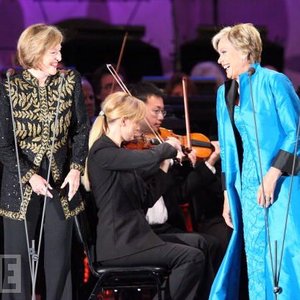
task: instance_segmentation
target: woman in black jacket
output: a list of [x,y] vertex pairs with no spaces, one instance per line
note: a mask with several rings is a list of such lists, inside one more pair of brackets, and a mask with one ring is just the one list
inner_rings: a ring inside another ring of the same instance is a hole
[[[166,173],[169,163],[168,159],[176,157],[177,151],[181,149],[178,141],[171,139],[149,150],[129,150],[122,147],[123,142],[132,140],[139,129],[139,122],[145,117],[145,106],[143,102],[122,92],[118,92],[111,95],[103,102],[101,111],[91,131],[89,144],[90,150],[87,162],[87,171],[84,181],[86,187],[90,186],[95,199],[98,210],[97,239],[96,251],[98,260],[104,265],[119,266],[160,265],[172,270],[169,281],[171,299],[200,299],[199,288],[202,281],[205,259],[201,250],[179,244],[164,242],[152,231],[145,218],[145,211],[154,204],[164,191]],[[160,168],[146,184],[142,177],[138,174],[137,169],[150,167],[160,163]]]
[[[32,287],[29,281],[35,282],[36,270],[35,266],[42,265],[30,259],[36,259],[40,238],[36,239],[40,229],[43,233],[45,280],[45,293],[48,300],[57,299],[72,300],[70,255],[71,251],[73,217],[85,208],[77,191],[80,183],[80,176],[83,171],[88,148],[87,138],[89,126],[81,88],[81,79],[79,73],[73,70],[58,70],[59,63],[62,59],[61,50],[63,35],[56,27],[44,24],[34,24],[25,29],[18,40],[17,50],[18,58],[23,70],[17,74],[8,73],[6,81],[0,85],[0,161],[3,165],[0,206],[0,214],[3,218],[4,230],[4,251],[6,255],[4,263],[4,277],[3,290],[10,291],[3,294],[3,299],[30,299]],[[13,279],[9,270],[11,262],[6,260],[10,255],[20,258],[20,270],[16,264],[18,284],[12,284]],[[28,247],[32,248],[32,240],[36,240],[35,251],[31,248],[28,255]],[[68,193],[60,193],[63,187],[68,188]],[[40,221],[44,212],[44,223]],[[47,204],[44,211],[43,203]]]

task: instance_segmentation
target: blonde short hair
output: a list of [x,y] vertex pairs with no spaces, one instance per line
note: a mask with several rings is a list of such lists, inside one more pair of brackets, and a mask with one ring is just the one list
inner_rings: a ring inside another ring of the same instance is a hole
[[23,68],[37,68],[40,61],[43,55],[52,47],[61,44],[63,40],[63,36],[60,30],[54,26],[40,23],[41,24],[35,24],[30,26],[23,31],[19,38],[17,46],[17,57],[20,64]]
[[218,51],[218,44],[222,38],[226,37],[229,41],[234,47],[236,49],[241,51],[245,54],[247,58],[250,63],[260,62],[261,60],[262,47],[262,43],[259,31],[255,28],[253,24],[249,23],[238,24],[233,26],[229,26],[222,29],[212,38],[212,44],[215,50]]

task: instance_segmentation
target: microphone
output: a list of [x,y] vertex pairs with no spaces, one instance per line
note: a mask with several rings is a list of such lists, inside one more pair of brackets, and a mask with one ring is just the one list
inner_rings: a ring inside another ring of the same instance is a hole
[[15,70],[13,68],[9,68],[6,73],[6,75],[7,79],[15,74]]
[[251,67],[250,67],[247,72],[249,76],[251,76],[256,72],[255,68]]

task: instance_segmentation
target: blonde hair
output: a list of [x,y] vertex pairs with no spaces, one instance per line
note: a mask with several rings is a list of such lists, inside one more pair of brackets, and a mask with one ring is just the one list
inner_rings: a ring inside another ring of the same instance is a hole
[[226,37],[234,47],[236,49],[241,51],[247,58],[250,63],[260,62],[261,60],[262,47],[262,43],[259,31],[255,28],[253,24],[249,23],[242,23],[231,27],[229,26],[222,29],[212,38],[212,44],[215,50],[218,51],[218,44],[222,38]]
[[63,40],[63,36],[61,32],[57,27],[40,23],[41,24],[35,24],[30,26],[23,31],[19,38],[17,46],[17,57],[20,64],[23,68],[37,68],[40,62],[43,55],[52,47],[61,44]]
[[[133,121],[139,121],[144,119],[146,112],[146,108],[145,103],[138,99],[126,93],[122,92],[116,92],[111,94],[102,102],[101,109],[99,115],[94,122],[89,135],[89,150],[93,145],[102,135],[106,133],[109,124],[118,119],[122,117],[129,119]],[[82,178],[82,182],[88,192],[90,189],[90,185],[88,176],[87,159],[86,162],[85,174]]]

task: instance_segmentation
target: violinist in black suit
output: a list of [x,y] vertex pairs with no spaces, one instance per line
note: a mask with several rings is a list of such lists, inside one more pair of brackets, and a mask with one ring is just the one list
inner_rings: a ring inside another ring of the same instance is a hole
[[[211,283],[222,259],[223,253],[219,239],[213,235],[204,233],[188,233],[180,204],[189,203],[199,192],[199,190],[205,189],[207,186],[218,185],[219,181],[216,171],[215,165],[219,159],[220,153],[218,142],[212,140],[215,149],[207,160],[197,161],[195,150],[188,154],[188,160],[179,165],[177,164],[171,167],[167,175],[167,185],[165,191],[153,207],[147,210],[146,217],[153,230],[164,240],[169,241],[186,244],[203,250],[206,254],[208,264],[211,263],[211,267],[207,266],[208,281]],[[147,124],[142,123],[142,131],[146,134],[149,130],[148,123],[153,129],[159,133],[165,117],[164,103],[162,91],[152,84],[147,82],[141,82],[131,86],[131,93],[136,97],[142,100],[146,105],[147,112],[146,113]],[[207,202],[207,206],[211,205]]]
[[[169,159],[174,158],[181,149],[179,142],[175,139],[171,139],[152,149],[146,150],[128,150],[123,147],[123,142],[132,140],[139,129],[139,123],[145,117],[146,109],[143,102],[122,92],[118,92],[108,96],[102,104],[102,109],[91,130],[89,143],[90,147],[87,163],[86,174],[83,181],[87,189],[91,188],[98,210],[97,238],[96,247],[97,260],[104,265],[119,266],[160,265],[171,269],[169,285],[171,299],[201,299],[201,284],[203,280],[205,261],[204,253],[199,249],[180,244],[165,242],[153,232],[145,217],[145,211],[154,204],[164,191],[166,183],[166,173],[169,166]],[[147,182],[140,176],[138,169],[150,167],[160,165]]]

